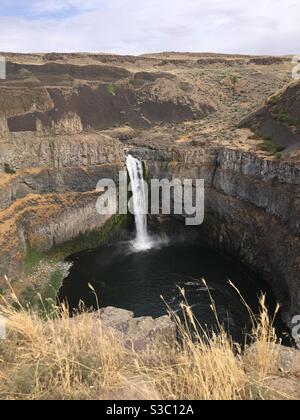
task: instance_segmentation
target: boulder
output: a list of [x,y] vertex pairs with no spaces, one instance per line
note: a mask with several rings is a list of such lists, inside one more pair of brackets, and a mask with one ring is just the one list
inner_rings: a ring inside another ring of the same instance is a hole
[[100,318],[102,325],[115,330],[121,334],[125,347],[137,351],[145,351],[149,346],[157,341],[161,342],[169,342],[175,338],[176,328],[175,323],[171,320],[169,316],[164,316],[154,319],[151,317],[146,317],[134,318],[134,313],[123,309],[109,307],[98,310],[100,311],[92,315],[95,317]]
[[[282,373],[292,375],[300,379],[300,351],[298,350],[282,346],[280,346],[279,353],[279,362],[278,360],[279,369]],[[299,388],[299,393],[300,391],[300,381],[298,384]]]

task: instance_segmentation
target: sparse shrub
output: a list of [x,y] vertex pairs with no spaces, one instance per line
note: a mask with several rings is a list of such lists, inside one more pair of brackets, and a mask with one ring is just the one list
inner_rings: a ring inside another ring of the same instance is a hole
[[236,93],[237,85],[240,79],[240,76],[236,74],[232,74],[230,75],[229,76],[229,80],[231,85],[232,91],[235,94]]
[[269,153],[276,156],[278,159],[278,154],[285,150],[285,147],[276,145],[273,142],[273,138],[270,136],[261,134],[259,130],[259,125],[255,125],[251,127],[253,134],[254,135],[249,136],[249,139],[256,140],[262,140],[262,142],[258,144],[259,149],[261,150]]
[[299,123],[296,119],[289,115],[289,113],[285,111],[282,111],[277,114],[277,120],[282,123],[289,126],[297,126]]
[[263,140],[264,140],[263,143],[260,144],[260,149],[269,153],[273,155],[277,156],[277,154],[283,152],[281,151],[285,150],[285,147],[276,145],[272,142],[272,138],[268,137],[264,137]]
[[12,175],[16,173],[16,171],[12,168],[11,167],[8,163],[5,163],[4,166],[4,171],[7,175],[8,174]]
[[113,84],[109,84],[107,87],[107,91],[110,95],[115,96],[116,96],[116,88]]
[[272,106],[277,104],[279,100],[279,97],[274,95],[275,96],[271,96],[268,100],[267,103],[271,105],[272,105]]

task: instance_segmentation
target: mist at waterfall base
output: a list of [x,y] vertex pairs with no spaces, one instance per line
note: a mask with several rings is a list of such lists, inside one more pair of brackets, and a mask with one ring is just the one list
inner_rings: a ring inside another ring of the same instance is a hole
[[[72,266],[58,294],[59,301],[68,303],[71,312],[76,311],[83,301],[86,308],[95,310],[99,307],[111,306],[132,311],[136,317],[145,316],[158,317],[167,314],[167,305],[177,314],[182,317],[181,304],[183,300],[180,288],[184,288],[186,298],[200,324],[209,330],[218,330],[215,315],[211,308],[211,296],[215,302],[220,321],[235,340],[243,344],[246,333],[250,331],[251,327],[248,311],[242,303],[238,294],[229,284],[228,279],[236,286],[255,313],[259,313],[258,300],[261,293],[266,293],[271,313],[275,311],[276,303],[272,293],[260,277],[251,272],[244,266],[230,257],[218,252],[207,249],[192,241],[173,240],[168,242],[165,236],[157,237],[148,233],[147,218],[143,211],[145,207],[145,198],[142,186],[143,178],[143,166],[141,162],[129,155],[126,162],[132,186],[135,225],[136,235],[134,239],[129,235],[128,240],[122,241],[79,253],[68,258]],[[283,326],[278,318],[276,327],[278,331],[283,331]],[[206,280],[209,290],[205,286],[201,278]]]

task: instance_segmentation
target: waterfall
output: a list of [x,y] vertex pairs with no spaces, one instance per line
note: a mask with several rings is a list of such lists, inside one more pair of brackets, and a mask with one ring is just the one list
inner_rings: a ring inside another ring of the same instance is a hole
[[126,155],[126,164],[131,182],[133,209],[135,218],[136,232],[136,237],[133,243],[134,248],[139,251],[150,249],[152,246],[152,242],[148,234],[147,227],[147,223],[148,203],[145,191],[144,184],[143,167],[142,162],[130,155]]

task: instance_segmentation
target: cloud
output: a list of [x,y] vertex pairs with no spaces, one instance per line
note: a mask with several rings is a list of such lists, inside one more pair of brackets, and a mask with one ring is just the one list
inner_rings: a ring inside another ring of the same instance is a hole
[[50,14],[55,13],[61,11],[70,11],[75,14],[84,11],[98,10],[102,8],[102,6],[105,2],[102,0],[88,0],[84,1],[80,0],[63,0],[65,1],[57,0],[50,0],[46,1],[38,0],[32,0],[28,2],[29,9],[33,15],[43,15],[48,13]]
[[[38,0],[28,0],[26,13],[19,13],[17,7],[15,14],[0,12],[0,50],[24,52],[49,51],[76,51],[107,52],[129,54],[137,54],[158,51],[209,51],[233,53],[270,54],[299,53],[300,27],[300,4],[295,0],[259,0],[255,0],[251,2],[211,0],[148,0],[144,2],[137,0],[68,0],[64,1],[52,0],[46,2]],[[10,0],[10,8],[19,1]]]

